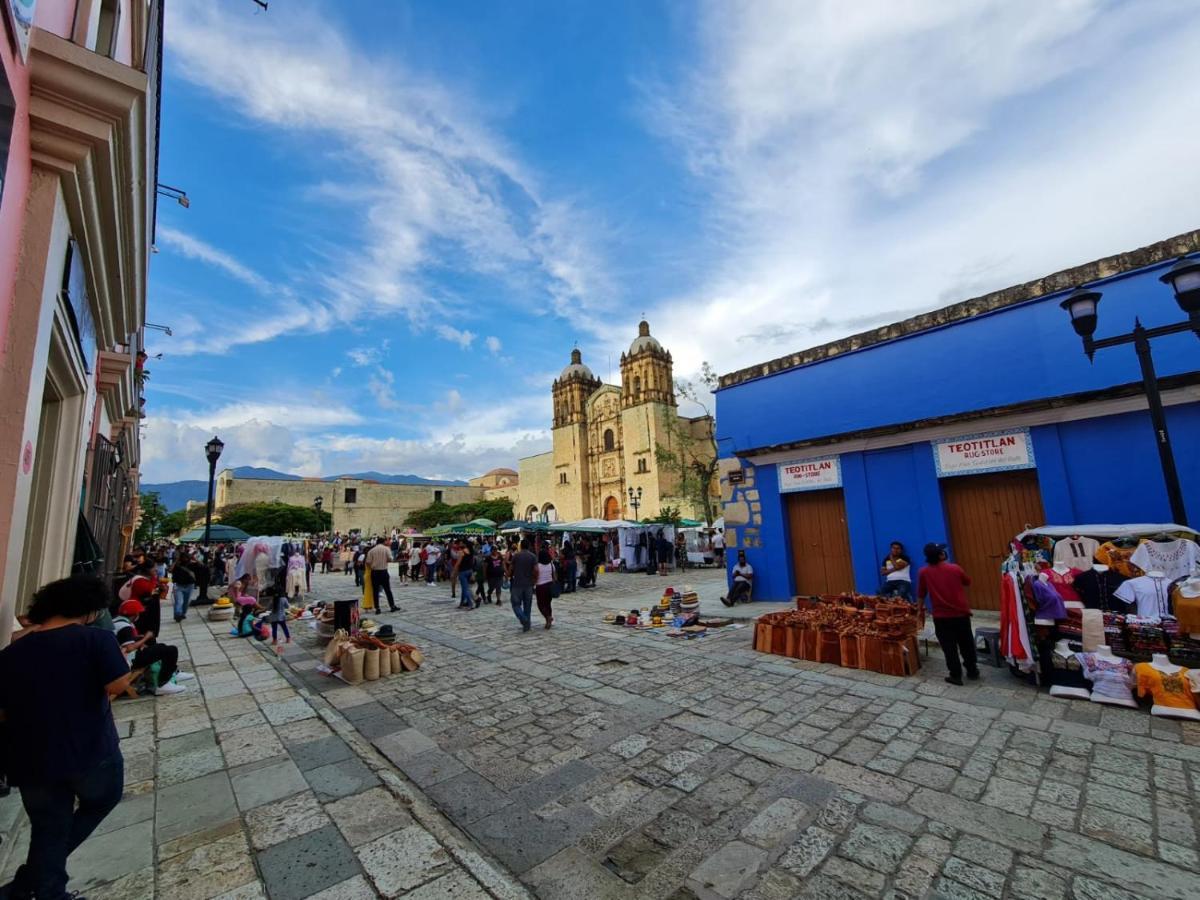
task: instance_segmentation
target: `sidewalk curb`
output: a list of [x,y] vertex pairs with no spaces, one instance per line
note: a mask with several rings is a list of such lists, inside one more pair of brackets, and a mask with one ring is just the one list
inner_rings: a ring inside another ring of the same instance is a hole
[[416,821],[443,844],[458,863],[489,892],[500,900],[533,900],[534,896],[498,863],[490,859],[477,849],[469,837],[445,818],[419,789],[396,771],[394,765],[355,729],[323,696],[310,690],[294,673],[291,666],[263,644],[259,650],[308,704],[315,710],[320,718],[334,730],[410,812]]

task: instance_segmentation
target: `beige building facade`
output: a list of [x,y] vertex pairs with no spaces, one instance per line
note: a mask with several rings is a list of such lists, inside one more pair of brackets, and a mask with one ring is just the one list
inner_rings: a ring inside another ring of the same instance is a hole
[[632,519],[636,515],[628,492],[642,490],[636,518],[655,517],[666,506],[678,507],[685,517],[702,517],[703,512],[694,501],[678,497],[678,477],[659,466],[655,450],[660,446],[674,450],[680,434],[705,435],[714,427],[710,416],[691,418],[678,415],[671,355],[650,333],[649,323],[641,321],[637,337],[620,359],[621,386],[603,384],[586,366],[578,349],[572,351],[571,360],[552,385],[553,404],[552,451],[520,460],[513,514],[520,518],[572,522],[583,518]]
[[339,478],[333,481],[317,479],[284,480],[243,478],[236,477],[232,470],[226,469],[217,476],[214,506],[218,515],[223,508],[236,504],[263,502],[276,502],[311,508],[320,497],[322,509],[333,516],[333,530],[343,533],[358,531],[365,535],[382,535],[401,527],[409,514],[439,501],[451,505],[478,501],[484,498],[485,488],[475,485],[427,484],[392,484],[353,478]]

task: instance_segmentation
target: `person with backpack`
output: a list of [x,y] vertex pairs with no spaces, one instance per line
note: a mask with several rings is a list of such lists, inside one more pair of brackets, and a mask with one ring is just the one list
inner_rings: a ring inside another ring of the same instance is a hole
[[154,632],[148,631],[140,635],[134,621],[146,610],[139,601],[129,600],[122,604],[112,622],[112,631],[129,663],[130,670],[148,669],[156,663],[160,666],[157,677],[147,676],[155,697],[180,693],[186,689],[176,682],[192,680],[195,676],[178,670],[178,648],[172,645],[156,643]]

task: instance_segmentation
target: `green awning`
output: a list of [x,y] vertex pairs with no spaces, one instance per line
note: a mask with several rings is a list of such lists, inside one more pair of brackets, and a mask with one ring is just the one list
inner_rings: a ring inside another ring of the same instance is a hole
[[[217,523],[213,523],[210,527],[210,542],[228,542],[249,540],[251,536],[237,527]],[[205,530],[202,525],[187,532],[178,539],[182,542],[193,543],[203,542]]]

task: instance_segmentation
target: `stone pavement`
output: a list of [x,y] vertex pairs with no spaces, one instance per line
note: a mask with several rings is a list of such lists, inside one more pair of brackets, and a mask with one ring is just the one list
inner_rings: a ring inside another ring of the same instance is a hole
[[[1049,698],[1000,670],[985,667],[982,682],[961,689],[947,685],[936,647],[920,676],[905,679],[769,657],[751,651],[751,630],[726,630],[690,642],[601,624],[603,611],[649,604],[663,579],[613,574],[597,590],[556,600],[556,627],[523,635],[507,607],[457,611],[445,587],[399,586],[400,613],[378,616],[426,650],[427,663],[418,673],[363,685],[350,695],[312,671],[317,645],[307,634],[286,661],[307,686],[336,700],[344,715],[454,822],[538,895],[547,898],[885,897],[1044,898],[1196,898],[1196,797],[1200,787],[1200,726],[1152,718],[1145,712]],[[318,578],[316,590],[328,597],[353,591],[349,577]],[[703,591],[719,590],[720,573],[688,573]]]
[[[529,896],[504,870],[488,861],[440,814],[333,708],[371,699],[366,693],[327,679],[323,698],[303,688],[266,645],[229,636],[230,623],[207,623],[207,608],[195,609],[182,628],[171,623],[170,607],[165,605],[162,641],[180,646],[183,668],[198,675],[185,694],[117,701],[114,708],[126,764],[126,792],[122,803],[70,860],[71,889],[85,891],[89,900],[250,900],[254,898],[344,900],[381,896],[419,898],[519,898]],[[3,882],[7,882],[26,854],[28,836],[16,791],[0,803],[0,823],[12,823],[4,845]]]
[[[104,834],[82,848],[72,868],[92,881],[128,874],[90,897],[161,897],[259,897],[264,883],[269,897],[476,896],[520,896],[525,888],[542,898],[965,898],[1196,898],[1196,799],[1200,786],[1200,728],[1126,710],[1051,698],[987,666],[981,683],[963,688],[946,686],[936,652],[918,677],[902,679],[755,654],[748,627],[688,641],[601,624],[603,611],[648,604],[665,579],[612,574],[596,590],[556,600],[556,626],[522,634],[508,607],[455,610],[446,585],[397,587],[402,612],[378,616],[426,651],[420,671],[352,688],[316,672],[316,636],[302,631],[283,658],[190,620],[183,631],[206,695],[118,704],[131,770],[129,796]],[[315,594],[329,599],[354,593],[352,578],[332,574],[315,579]]]

